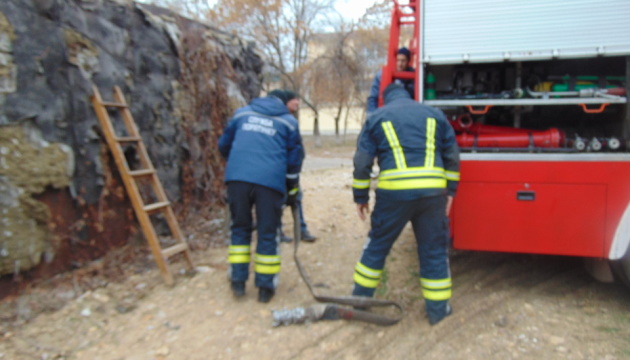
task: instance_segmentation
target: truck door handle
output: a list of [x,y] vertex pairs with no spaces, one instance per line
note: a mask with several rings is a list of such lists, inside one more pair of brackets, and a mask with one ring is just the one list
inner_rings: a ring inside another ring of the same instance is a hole
[[534,201],[536,196],[535,192],[533,191],[518,191],[516,196],[517,200],[522,201]]

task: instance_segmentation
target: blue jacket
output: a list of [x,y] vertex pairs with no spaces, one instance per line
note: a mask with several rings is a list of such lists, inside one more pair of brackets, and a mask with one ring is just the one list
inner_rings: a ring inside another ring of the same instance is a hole
[[[379,70],[374,78],[370,89],[370,93],[367,99],[367,109],[366,107],[367,116],[371,115],[371,113],[378,109],[378,100],[379,96],[380,86],[382,75],[382,70]],[[414,81],[410,79],[395,79],[394,82],[399,83],[404,86],[409,93],[412,99],[414,98]],[[415,71],[415,68],[409,67],[404,71]]]
[[225,129],[219,140],[219,150],[222,156],[227,159],[225,174],[225,182],[239,181],[257,184],[276,190],[282,193],[286,193],[287,186],[291,189],[297,186],[304,156],[304,152],[297,121],[289,112],[285,105],[278,99],[274,97],[265,97],[252,100],[250,104],[237,110]]
[[366,121],[359,136],[354,161],[353,195],[356,203],[367,203],[369,199],[370,173],[376,156],[380,170],[377,188],[377,194],[392,200],[411,200],[424,197],[446,194],[454,195],[459,181],[459,151],[453,129],[441,111],[412,100],[406,90],[400,87],[386,93],[384,106],[373,113]]

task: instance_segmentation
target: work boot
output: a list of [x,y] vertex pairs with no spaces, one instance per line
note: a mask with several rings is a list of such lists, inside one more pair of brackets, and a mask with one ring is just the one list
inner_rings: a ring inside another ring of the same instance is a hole
[[452,311],[452,309],[450,305],[447,305],[446,310],[444,315],[440,317],[436,317],[428,316],[430,325],[432,325],[432,326],[438,323],[448,316],[451,315]]
[[301,240],[307,242],[314,242],[317,238],[311,234],[310,233],[308,230],[305,230],[301,232]]
[[291,243],[293,241],[291,237],[286,236],[284,233],[280,233],[280,242],[289,243]]
[[234,296],[237,298],[243,297],[245,294],[245,282],[239,281],[232,281],[231,284],[231,288]]
[[264,287],[260,287],[259,290],[258,298],[258,302],[264,303],[268,303],[271,300],[275,293],[274,289]]

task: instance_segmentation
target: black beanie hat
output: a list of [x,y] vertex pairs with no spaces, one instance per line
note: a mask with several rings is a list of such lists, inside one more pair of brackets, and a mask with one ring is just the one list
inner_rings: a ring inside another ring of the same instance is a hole
[[293,91],[287,90],[276,89],[268,93],[268,96],[272,96],[277,98],[281,100],[285,105],[291,100],[296,98],[297,97],[295,93]]
[[409,61],[411,54],[409,49],[405,47],[401,47],[397,52],[397,54],[401,54],[406,56]]

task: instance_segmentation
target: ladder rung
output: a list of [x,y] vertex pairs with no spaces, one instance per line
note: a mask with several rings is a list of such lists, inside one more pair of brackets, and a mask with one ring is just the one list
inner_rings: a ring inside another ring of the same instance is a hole
[[164,249],[161,251],[162,255],[166,258],[168,258],[174,255],[187,250],[188,248],[187,244],[185,243],[180,243],[175,245],[168,248]]
[[153,212],[167,207],[171,204],[168,202],[159,202],[157,203],[156,203],[144,206],[143,209],[148,213]]
[[136,142],[141,141],[141,137],[134,136],[131,136],[127,137],[117,137],[114,139],[118,142]]
[[130,171],[129,174],[134,177],[138,177],[152,175],[156,172],[155,171],[154,169],[140,169],[142,170],[138,170]]
[[126,108],[129,107],[125,104],[110,102],[101,102],[102,105],[106,107],[113,107],[122,108]]

